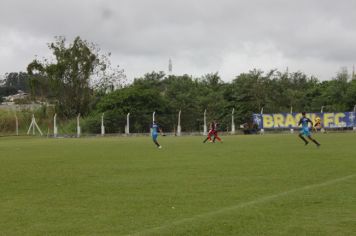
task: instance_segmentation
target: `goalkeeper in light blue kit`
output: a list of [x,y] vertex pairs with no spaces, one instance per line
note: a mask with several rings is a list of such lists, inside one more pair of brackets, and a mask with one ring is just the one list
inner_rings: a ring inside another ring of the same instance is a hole
[[157,141],[159,131],[163,137],[164,136],[165,136],[162,130],[156,121],[153,121],[153,123],[151,127],[151,135],[154,143],[156,144],[157,148],[161,149],[162,147]]
[[310,119],[306,117],[306,113],[304,112],[302,112],[302,116],[303,116],[300,120],[298,124],[298,126],[302,125],[302,128],[300,132],[299,136],[305,143],[305,145],[308,145],[309,143],[303,136],[303,135],[307,137],[310,140],[316,144],[318,148],[320,146],[320,142],[319,144],[315,139],[314,140],[311,136],[310,130],[308,125],[310,122],[312,127],[313,127],[313,123]]

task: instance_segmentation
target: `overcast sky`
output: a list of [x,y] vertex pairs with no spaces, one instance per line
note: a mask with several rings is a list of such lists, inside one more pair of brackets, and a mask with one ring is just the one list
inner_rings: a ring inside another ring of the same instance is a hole
[[40,58],[51,56],[46,43],[53,41],[55,36],[64,36],[71,40],[78,35],[87,40],[98,44],[104,51],[112,53],[112,63],[120,65],[125,71],[129,79],[140,76],[149,71],[167,71],[169,57],[173,59],[173,74],[189,74],[197,77],[210,72],[219,72],[224,81],[230,81],[237,75],[255,68],[266,70],[276,68],[284,71],[288,66],[289,71],[302,71],[324,80],[332,78],[341,67],[348,67],[351,74],[353,64],[356,64],[356,0],[350,0],[296,0],[292,1],[284,0],[135,0],[0,0],[0,74],[15,71],[25,71],[27,65],[36,55]]

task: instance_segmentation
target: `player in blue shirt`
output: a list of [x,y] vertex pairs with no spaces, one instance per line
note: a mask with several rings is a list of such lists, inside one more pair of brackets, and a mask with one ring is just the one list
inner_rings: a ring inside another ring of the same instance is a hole
[[309,128],[308,124],[311,123],[311,127],[313,127],[313,123],[310,119],[306,117],[306,113],[304,112],[302,112],[302,116],[303,116],[300,120],[298,124],[298,126],[302,125],[302,128],[300,132],[299,136],[305,143],[305,145],[308,145],[309,142],[303,137],[303,135],[306,136],[306,137],[317,145],[318,148],[320,145],[316,140],[311,137],[310,129]]
[[159,133],[161,133],[162,136],[166,136],[163,133],[162,129],[160,127],[156,121],[153,121],[153,123],[151,127],[151,134],[153,141],[160,150],[163,147],[157,142],[158,134]]

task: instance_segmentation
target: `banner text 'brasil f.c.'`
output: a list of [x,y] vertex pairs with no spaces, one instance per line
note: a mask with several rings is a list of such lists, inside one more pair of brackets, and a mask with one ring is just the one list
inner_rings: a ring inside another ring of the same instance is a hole
[[[274,114],[253,114],[253,121],[257,124],[259,128],[269,129],[288,128],[298,128],[298,123],[303,114],[299,113],[276,113]],[[330,112],[326,113],[307,113],[305,116],[312,120],[314,124],[316,120],[319,117],[323,128],[339,128],[352,127],[356,126],[356,116],[355,112]]]

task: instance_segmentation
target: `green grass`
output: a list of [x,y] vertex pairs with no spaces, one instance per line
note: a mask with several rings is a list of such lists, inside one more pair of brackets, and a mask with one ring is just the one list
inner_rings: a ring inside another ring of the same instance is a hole
[[0,235],[244,235],[356,235],[356,133],[319,135],[315,136],[323,145],[318,150],[313,143],[306,146],[294,135],[237,136],[224,138],[224,143],[202,143],[203,137],[159,137],[163,150],[156,149],[149,137],[66,139],[15,138],[0,138]]

